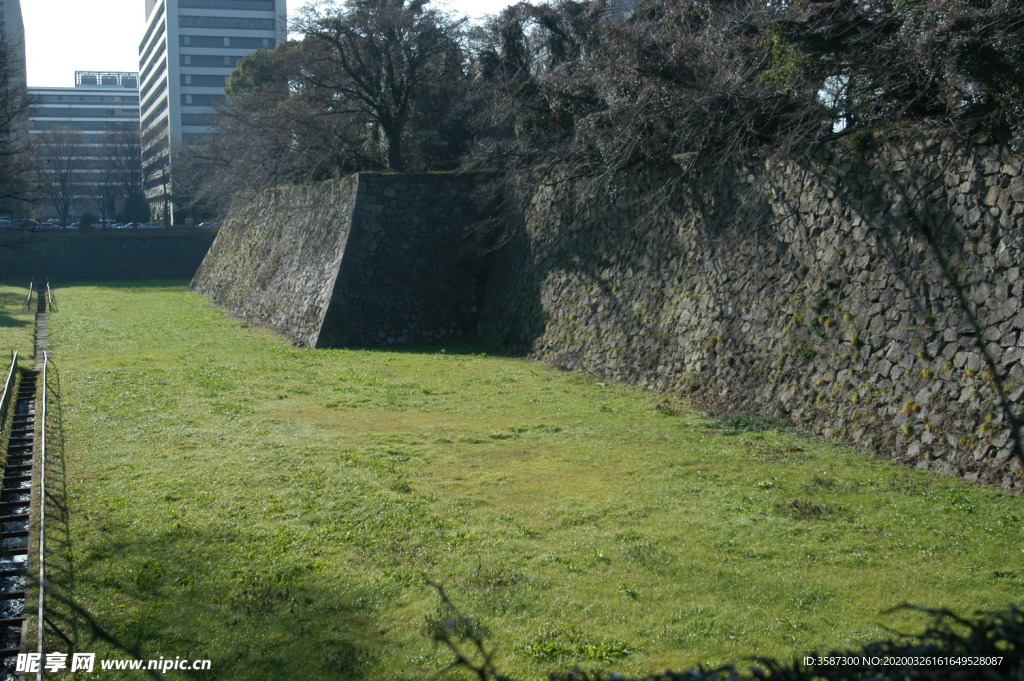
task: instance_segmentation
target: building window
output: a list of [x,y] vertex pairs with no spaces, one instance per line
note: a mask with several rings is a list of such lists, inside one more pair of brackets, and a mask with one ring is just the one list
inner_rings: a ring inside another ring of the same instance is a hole
[[223,9],[232,10],[271,11],[275,9],[273,0],[179,0],[179,8]]
[[197,87],[211,87],[222,88],[226,87],[227,77],[218,75],[183,75],[181,77],[181,81],[183,85],[189,85]]
[[191,36],[187,35],[181,37],[182,43],[185,46],[190,46],[191,44]]
[[186,28],[194,27],[222,29],[226,28],[233,29],[262,30],[271,31],[275,30],[275,23],[273,19],[237,17],[179,16],[179,26]]
[[225,95],[201,94],[190,94],[181,96],[182,104],[197,106],[214,107],[225,101]]
[[183,65],[191,65],[192,61],[191,55],[182,55]]
[[216,115],[206,114],[182,113],[181,116],[181,124],[184,126],[194,126],[211,127],[215,125],[216,121]]
[[231,45],[231,41],[230,37],[224,37],[223,39],[223,43],[225,47],[230,47]]

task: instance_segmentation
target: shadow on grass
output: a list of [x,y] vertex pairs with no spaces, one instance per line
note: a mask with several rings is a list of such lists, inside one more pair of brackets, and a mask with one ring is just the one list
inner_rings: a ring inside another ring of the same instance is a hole
[[[30,313],[35,311],[26,309],[26,298],[28,291],[28,282],[26,281],[23,287],[24,291],[12,290],[6,290],[0,291],[0,327],[6,327],[10,328],[27,326],[33,323]],[[26,315],[22,320],[14,316],[19,314]]]
[[[67,485],[65,457],[64,416],[61,399],[60,376],[55,364],[50,362],[47,369],[47,465],[45,473],[47,482],[46,513],[46,531],[49,539],[47,549],[47,581],[53,583],[58,590],[73,594],[75,582],[72,535],[67,508]],[[65,644],[61,648],[70,646],[70,652],[81,649],[75,646],[80,634],[80,617],[70,616],[67,609],[59,605],[48,610],[47,623],[47,638],[51,641],[58,637]]]
[[524,358],[528,355],[514,352],[504,348],[490,346],[470,340],[458,340],[448,343],[439,343],[427,345],[393,345],[361,346],[346,346],[338,348],[320,348],[324,349],[336,349],[395,354],[436,355],[446,355],[466,357]]
[[[166,659],[211,660],[215,678],[276,680],[309,679],[360,681],[371,678],[368,669],[375,655],[367,641],[379,641],[382,623],[373,620],[374,605],[381,597],[369,585],[322,574],[308,545],[299,538],[242,527],[229,533],[222,524],[213,529],[188,522],[187,512],[154,535],[141,536],[133,526],[84,516],[68,504],[68,476],[65,452],[65,420],[59,372],[52,362],[49,368],[47,495],[47,639],[50,651],[97,653],[97,659]],[[74,541],[87,525],[98,523],[105,542],[84,554]],[[177,503],[191,501],[194,490],[183,480],[181,488],[169,489],[164,501],[173,512]],[[171,671],[163,675],[149,674],[153,678],[208,678],[210,673]]]
[[0,328],[19,328],[33,325],[30,319],[18,319],[4,313],[0,313]]
[[59,293],[60,289],[80,288],[84,287],[89,288],[130,289],[137,289],[141,291],[177,288],[187,288],[191,280],[183,279],[159,280],[126,280],[96,281],[78,280],[66,282],[50,279],[50,286]]
[[[108,602],[102,609],[116,608],[114,635],[139,647],[142,658],[210,659],[215,678],[276,680],[311,679],[358,681],[373,679],[370,669],[375,656],[373,643],[388,624],[376,621],[372,612],[380,597],[370,585],[319,573],[297,546],[292,558],[268,557],[264,560],[239,561],[223,535],[196,527],[168,531],[143,542],[133,538],[130,531],[110,531],[110,541],[103,551],[81,557],[75,586],[77,601],[88,604],[98,594],[116,594],[116,602]],[[91,645],[96,637],[80,638],[80,644]]]

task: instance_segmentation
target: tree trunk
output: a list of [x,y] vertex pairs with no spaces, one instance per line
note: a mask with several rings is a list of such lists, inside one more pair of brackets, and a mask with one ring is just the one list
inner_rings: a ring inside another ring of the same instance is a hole
[[401,130],[388,126],[384,130],[387,147],[387,161],[388,169],[393,171],[400,172],[404,171],[404,163],[402,149]]

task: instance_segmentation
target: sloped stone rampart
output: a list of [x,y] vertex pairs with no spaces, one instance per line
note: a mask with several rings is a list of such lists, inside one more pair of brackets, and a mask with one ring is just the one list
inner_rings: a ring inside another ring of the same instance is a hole
[[[867,446],[911,464],[1021,489],[1021,462],[1014,457],[1007,410],[1021,411],[1024,394],[1024,180],[1019,159],[1001,147],[979,143],[967,150],[940,140],[891,140],[870,151],[830,150],[804,162],[769,166],[762,161],[737,162],[717,173],[677,168],[650,175],[626,175],[601,190],[569,180],[532,188],[518,228],[507,232],[502,248],[484,257],[470,227],[482,214],[471,177],[367,174],[317,186],[279,190],[235,211],[223,228],[193,284],[241,317],[265,324],[308,346],[419,343],[477,333],[486,342],[521,350],[551,364],[624,380],[727,410],[781,415],[822,434]],[[995,386],[1005,387],[1005,404]]]
[[207,295],[218,305],[251,322],[271,328],[301,345],[313,346],[317,343],[351,227],[359,183],[357,175],[332,182],[274,189],[234,207],[193,279],[192,288]]
[[[521,349],[557,366],[620,379],[729,410],[781,415],[820,433],[863,445],[915,465],[1021,488],[1021,462],[1014,457],[1007,414],[994,388],[1001,377],[1011,409],[1021,411],[1024,392],[1024,274],[1024,180],[1019,159],[1003,148],[979,143],[967,152],[940,141],[893,141],[865,153],[831,151],[805,163],[772,168],[758,162],[738,163],[725,177],[678,169],[653,176],[624,176],[610,192],[591,194],[569,181],[538,189],[496,261],[480,326],[484,340]],[[645,199],[669,185],[668,207],[653,218]]]
[[233,209],[193,281],[193,287],[241,318],[272,328],[308,347],[365,346],[431,342],[475,334],[480,303],[487,268],[471,226],[479,216],[474,199],[475,177],[446,174],[403,175],[362,173],[336,181],[273,190]]

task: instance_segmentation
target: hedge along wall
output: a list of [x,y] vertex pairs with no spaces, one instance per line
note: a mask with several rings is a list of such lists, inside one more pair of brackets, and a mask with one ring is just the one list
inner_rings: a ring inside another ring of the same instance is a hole
[[[966,152],[941,141],[892,142],[863,153],[828,151],[805,163],[769,168],[763,163],[738,164],[712,183],[706,173],[673,169],[656,176],[624,176],[610,191],[589,194],[571,181],[537,189],[496,262],[480,327],[486,341],[526,349],[542,361],[694,398],[713,407],[783,416],[823,434],[877,448],[879,452],[924,467],[1021,488],[1021,462],[1011,455],[1011,430],[994,388],[996,376],[1003,379],[1013,409],[1020,410],[1024,388],[1022,243],[1024,239],[1024,181],[1019,160],[1000,147],[979,143]],[[675,179],[666,211],[651,213],[644,198]]]

